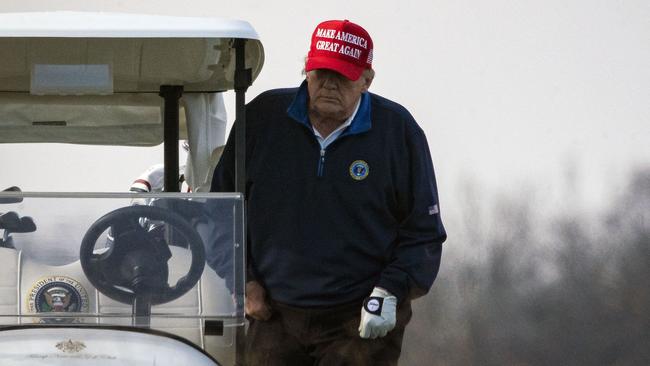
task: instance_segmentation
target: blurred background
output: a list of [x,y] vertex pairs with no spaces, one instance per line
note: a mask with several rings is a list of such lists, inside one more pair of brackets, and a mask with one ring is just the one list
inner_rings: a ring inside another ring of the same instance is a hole
[[[0,12],[65,10],[122,12],[190,16],[218,16],[248,20],[258,32],[265,47],[266,60],[262,73],[248,92],[247,101],[266,89],[296,86],[302,81],[301,69],[313,28],[322,20],[347,18],[364,26],[373,37],[376,78],[370,90],[406,106],[425,130],[436,169],[443,219],[449,235],[439,277],[429,295],[414,302],[415,313],[405,339],[401,365],[637,365],[650,364],[650,197],[650,4],[647,0],[415,1],[280,1],[264,3],[249,0],[172,2],[168,0],[114,1],[90,0],[47,1],[24,0],[0,2]],[[0,188],[18,184],[25,191],[125,191],[146,167],[162,161],[162,149],[95,147],[66,145],[0,144]],[[231,126],[234,113],[234,95],[225,96]]]

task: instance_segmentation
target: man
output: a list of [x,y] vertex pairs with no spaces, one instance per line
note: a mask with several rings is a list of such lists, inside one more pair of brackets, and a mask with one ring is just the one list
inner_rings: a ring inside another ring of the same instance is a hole
[[[213,170],[221,155],[224,143],[227,123],[227,116],[224,102],[223,93],[189,93],[184,95],[181,101],[185,108],[185,125],[188,139],[183,141],[181,146],[187,155],[185,164],[179,166],[179,185],[182,192],[206,192],[210,189]],[[130,188],[131,192],[162,192],[164,187],[164,164],[157,164],[150,167],[133,182]]]
[[[129,189],[129,191],[136,193],[164,192],[164,164],[155,164],[146,169],[132,184]],[[184,176],[185,165],[179,165],[179,184],[181,187],[181,192],[192,192],[191,188],[187,183]]]
[[[411,316],[410,299],[427,293],[437,275],[445,233],[440,217],[436,184],[428,146],[423,132],[405,109],[396,103],[368,92],[374,76],[372,65],[373,42],[365,30],[353,22],[333,20],[319,24],[313,34],[305,66],[306,80],[299,88],[267,91],[247,105],[246,156],[247,160],[248,274],[246,289],[246,312],[251,321],[246,338],[246,364],[254,365],[395,365],[399,357],[404,329]],[[212,191],[234,191],[234,132],[230,137],[212,181]]]
[[[224,202],[216,200],[210,202],[209,208],[212,220],[202,220],[198,217],[186,217],[197,231],[204,241],[206,253],[206,262],[225,282],[226,287],[232,294],[234,290],[234,284],[232,264],[232,250],[228,247],[228,243],[232,243],[232,233],[227,230],[220,230],[220,225],[227,225],[232,222],[232,208]],[[195,148],[190,150],[190,143],[186,140],[180,145],[187,154],[186,165],[179,165],[179,185],[182,192],[202,192],[209,188],[212,170],[221,156],[224,146],[219,146],[213,149],[208,161],[201,161],[206,159],[198,153],[200,159],[192,159],[192,151],[206,151],[206,146],[211,149],[218,143],[223,144],[224,135],[214,137],[209,131],[199,138],[200,142],[194,144]],[[155,193],[164,192],[164,164],[155,164],[142,173],[130,186],[129,191],[136,193]],[[147,227],[149,234],[163,240],[166,234],[164,225],[155,221],[151,222],[147,219],[141,219],[141,224]],[[209,129],[215,130],[214,125],[226,124],[225,113],[213,113],[207,124]],[[159,199],[132,199],[132,205],[164,205]],[[208,95],[208,101],[216,101],[224,110],[222,94],[212,96]],[[187,247],[186,241],[177,236],[172,245]],[[108,232],[109,247],[113,240],[112,233]],[[199,99],[194,96],[193,101]],[[192,169],[193,164],[197,168]]]

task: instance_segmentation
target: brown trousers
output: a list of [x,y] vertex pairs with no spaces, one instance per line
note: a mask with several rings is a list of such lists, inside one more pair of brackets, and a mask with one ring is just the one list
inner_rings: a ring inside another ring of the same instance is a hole
[[358,330],[360,320],[361,302],[337,307],[324,309],[298,308],[276,303],[273,304],[273,316],[267,321],[251,320],[246,338],[244,365],[249,366],[367,366],[397,365],[401,350],[401,346],[405,328],[411,317],[411,308],[410,301],[406,301],[398,306],[396,327],[384,337],[372,340],[360,338]]

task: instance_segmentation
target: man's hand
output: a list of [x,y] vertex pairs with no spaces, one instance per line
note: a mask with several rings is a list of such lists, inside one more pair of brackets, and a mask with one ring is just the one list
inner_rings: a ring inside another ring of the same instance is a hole
[[266,299],[266,291],[258,281],[250,281],[245,284],[246,286],[245,313],[254,319],[259,320],[268,320],[271,316],[271,309]]
[[396,321],[396,316],[397,298],[383,288],[375,287],[370,297],[365,299],[361,310],[361,320],[359,328],[359,333],[362,338],[369,338],[373,339],[384,336],[395,327]]

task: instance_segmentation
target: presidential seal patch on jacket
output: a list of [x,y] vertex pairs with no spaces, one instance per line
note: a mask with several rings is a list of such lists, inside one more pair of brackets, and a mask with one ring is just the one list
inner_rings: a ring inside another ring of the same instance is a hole
[[359,181],[364,179],[368,176],[369,172],[369,167],[368,163],[363,160],[356,160],[350,165],[349,170],[350,176],[355,180]]

